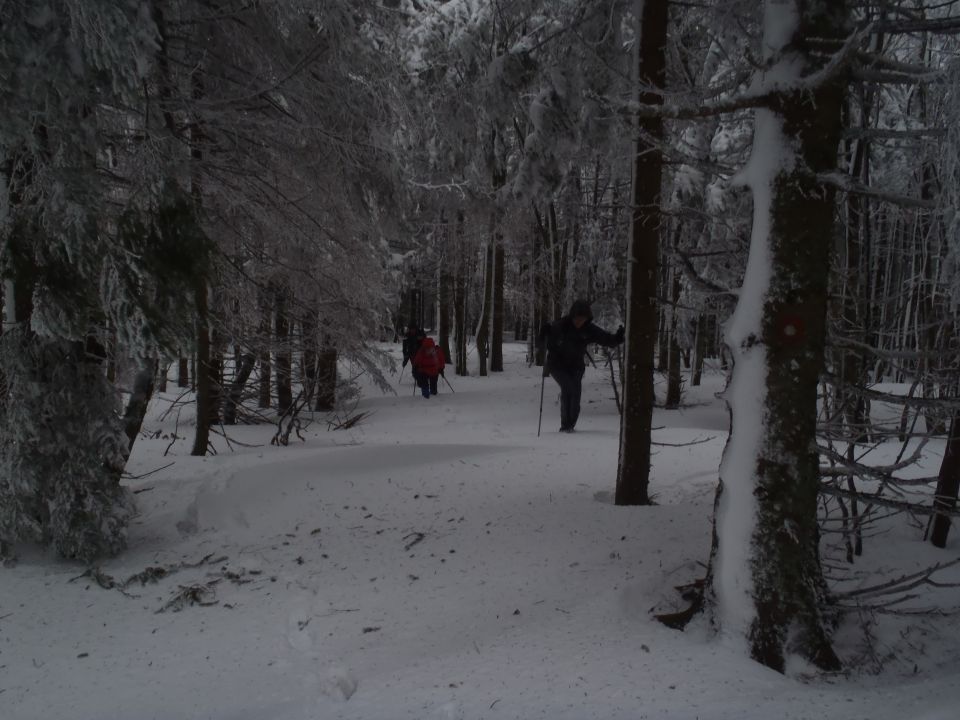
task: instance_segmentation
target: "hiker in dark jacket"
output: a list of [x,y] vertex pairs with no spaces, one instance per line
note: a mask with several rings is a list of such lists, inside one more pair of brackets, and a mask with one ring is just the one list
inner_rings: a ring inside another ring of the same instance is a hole
[[618,346],[624,339],[624,327],[619,327],[616,333],[610,333],[593,324],[593,316],[589,303],[583,300],[574,302],[568,315],[542,328],[539,340],[546,350],[545,374],[550,374],[561,388],[561,432],[573,432],[580,410],[581,384],[585,369],[585,360],[588,345],[597,344],[606,347]]
[[423,340],[426,336],[425,332],[412,322],[408,328],[402,344],[403,359],[402,366],[405,367],[407,363],[411,361],[416,354]]

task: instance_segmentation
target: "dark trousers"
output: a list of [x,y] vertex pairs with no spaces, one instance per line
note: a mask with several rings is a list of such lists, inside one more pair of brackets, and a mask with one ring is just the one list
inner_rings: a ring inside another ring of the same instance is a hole
[[430,377],[424,374],[416,373],[415,376],[418,386],[421,390],[428,389],[431,394],[436,395],[438,392],[438,380],[439,376]]
[[579,417],[580,409],[582,370],[551,369],[550,374],[560,387],[561,391],[561,429],[573,429]]

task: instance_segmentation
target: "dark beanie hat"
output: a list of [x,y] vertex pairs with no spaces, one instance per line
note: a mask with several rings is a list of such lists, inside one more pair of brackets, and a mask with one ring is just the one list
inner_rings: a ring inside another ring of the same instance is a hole
[[577,299],[572,305],[568,316],[572,318],[577,317],[585,317],[588,321],[592,321],[593,316],[590,304],[587,300],[581,299]]

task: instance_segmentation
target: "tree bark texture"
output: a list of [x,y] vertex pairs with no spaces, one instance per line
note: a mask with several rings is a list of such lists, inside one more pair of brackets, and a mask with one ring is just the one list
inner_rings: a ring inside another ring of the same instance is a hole
[[[828,599],[819,556],[817,501],[820,480],[816,436],[818,382],[823,368],[829,274],[835,230],[835,192],[816,183],[814,175],[835,170],[842,127],[843,78],[834,78],[812,90],[785,92],[773,96],[767,108],[757,110],[751,181],[754,197],[754,223],[745,281],[726,338],[736,364],[727,394],[732,416],[732,428],[722,463],[707,591],[708,604],[714,623],[724,632],[745,637],[753,659],[783,673],[787,654],[794,651],[823,669],[837,669],[840,663],[831,646],[829,624],[824,612]],[[840,50],[840,34],[849,26],[845,3],[773,3],[766,4],[766,28],[779,28],[778,39],[765,36],[768,64],[778,71],[789,68],[809,74],[823,66],[823,38],[837,38],[834,50]],[[799,19],[791,37],[782,29],[784,7]],[[816,52],[807,42],[817,37]]]
[[[661,226],[661,203],[663,158],[659,143],[664,137],[663,121],[659,118],[640,118],[638,122],[633,168],[631,230],[627,260],[627,316],[619,458],[615,497],[616,505],[649,505],[650,454],[654,395],[654,357],[657,338],[658,315],[657,311],[658,261]],[[638,51],[638,80],[643,87],[661,88],[665,87],[666,67],[665,49],[668,19],[668,0],[645,0],[641,22],[641,36]],[[641,103],[660,104],[663,98],[659,93],[641,91],[638,98]]]

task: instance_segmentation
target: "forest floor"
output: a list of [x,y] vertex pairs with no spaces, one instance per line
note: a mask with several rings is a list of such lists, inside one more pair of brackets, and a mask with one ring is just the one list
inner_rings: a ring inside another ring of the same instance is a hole
[[[582,416],[575,435],[558,434],[557,387],[547,379],[542,436],[536,437],[541,375],[523,363],[523,347],[509,345],[505,372],[486,378],[449,378],[456,390],[428,400],[412,395],[408,370],[396,396],[369,390],[357,408],[372,413],[354,429],[330,432],[320,420],[287,447],[270,446],[271,425],[231,427],[232,449],[217,436],[217,456],[194,458],[188,405],[175,428],[174,392],[154,403],[131,462],[131,475],[160,470],[130,483],[139,505],[127,552],[80,578],[84,568],[25,551],[16,567],[0,570],[0,718],[10,720],[109,720],[172,719],[263,720],[543,718],[569,720],[836,718],[846,720],[954,720],[960,706],[960,625],[955,618],[851,612],[836,635],[837,648],[850,670],[826,677],[794,662],[785,677],[749,661],[735,638],[711,638],[700,623],[678,633],[659,624],[650,612],[684,607],[674,587],[702,578],[709,550],[713,499],[728,420],[717,373],[686,393],[684,409],[656,412],[656,447],[652,485],[656,506],[620,509],[612,504],[618,449],[618,422],[608,375],[602,369],[586,372]],[[824,551],[841,588],[872,584],[960,556],[960,532],[944,552],[922,542],[922,530],[900,516],[874,526],[855,565],[847,566],[831,546]],[[921,588],[891,610],[957,606],[960,590]],[[936,474],[943,443],[930,443],[917,474]]]

